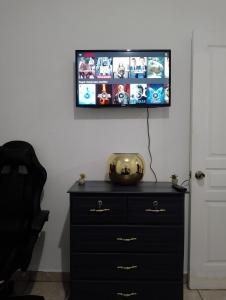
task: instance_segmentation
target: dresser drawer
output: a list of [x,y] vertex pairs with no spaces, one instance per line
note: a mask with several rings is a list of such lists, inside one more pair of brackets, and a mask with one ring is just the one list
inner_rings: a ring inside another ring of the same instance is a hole
[[107,254],[103,253],[93,254],[80,253],[71,255],[71,263],[72,279],[92,279],[97,280],[106,279],[111,280],[124,279],[130,280],[134,279],[143,280],[147,279],[154,280],[158,280],[162,279],[169,280],[182,280],[182,258],[183,254],[168,253],[156,254],[137,254],[135,253],[131,254],[111,253]]
[[125,225],[121,226],[111,225],[73,225],[70,232],[71,238],[71,252],[124,252],[183,252],[184,236],[184,229],[182,225],[147,225],[143,226],[133,225]]
[[131,281],[112,281],[108,282],[104,281],[82,281],[78,280],[76,281],[72,281],[71,286],[71,300],[91,300],[89,299],[98,300],[121,300],[125,299],[138,300],[182,300],[183,298],[183,287],[182,283],[162,281],[162,282],[154,281],[156,282],[148,281],[143,282]]
[[161,196],[161,197],[153,195],[148,197],[128,197],[128,222],[131,224],[175,224],[183,224],[184,216],[184,209],[183,194],[179,195]]
[[126,197],[118,197],[117,195],[114,197],[101,196],[91,197],[71,197],[71,222],[74,224],[87,224],[85,223],[101,224],[106,223],[104,224],[124,223],[128,220],[126,220],[127,213],[126,212],[127,206]]

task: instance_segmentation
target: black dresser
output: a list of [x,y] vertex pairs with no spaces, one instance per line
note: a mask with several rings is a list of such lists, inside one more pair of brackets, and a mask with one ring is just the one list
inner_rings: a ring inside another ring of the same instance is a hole
[[183,300],[183,264],[184,242],[184,193],[174,190],[170,183],[164,182],[155,183],[143,182],[135,186],[121,186],[102,181],[87,181],[83,187],[75,183],[70,189],[70,243],[71,300],[120,300],[129,298],[133,300]]

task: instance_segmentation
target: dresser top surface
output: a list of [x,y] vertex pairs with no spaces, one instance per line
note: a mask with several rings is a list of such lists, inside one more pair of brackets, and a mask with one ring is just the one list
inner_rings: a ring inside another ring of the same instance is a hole
[[159,183],[151,182],[141,182],[136,185],[129,185],[125,186],[121,185],[117,185],[109,181],[86,181],[84,185],[79,185],[76,181],[73,185],[68,191],[68,193],[128,193],[139,193],[137,194],[144,193],[158,193],[177,194],[182,192],[179,192],[173,188],[171,183],[169,182],[157,182]]

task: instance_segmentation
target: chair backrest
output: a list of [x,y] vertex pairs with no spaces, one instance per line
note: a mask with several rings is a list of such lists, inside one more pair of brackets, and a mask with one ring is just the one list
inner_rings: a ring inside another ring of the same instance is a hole
[[39,162],[32,146],[28,143],[24,141],[11,141],[4,144],[0,149],[0,215],[2,216],[11,215],[20,217],[27,216],[32,217],[40,208],[40,198],[47,176],[46,170],[44,168]]

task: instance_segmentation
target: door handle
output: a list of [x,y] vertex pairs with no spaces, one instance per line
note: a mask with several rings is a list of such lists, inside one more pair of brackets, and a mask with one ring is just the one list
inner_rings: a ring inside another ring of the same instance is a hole
[[166,209],[153,209],[147,208],[146,207],[145,212],[156,213],[166,212]]
[[117,269],[122,270],[130,271],[131,270],[137,269],[139,267],[137,265],[133,265],[131,266],[117,266]]
[[127,238],[117,237],[116,239],[117,241],[121,241],[128,242],[135,241],[138,239],[135,237]]
[[197,180],[201,180],[201,179],[205,178],[205,174],[201,171],[200,170],[195,173],[195,177]]
[[118,296],[120,296],[128,298],[129,297],[134,296],[136,296],[139,295],[135,292],[127,293],[119,292],[115,294]]
[[106,212],[111,210],[106,208],[102,209],[96,209],[92,208],[94,209],[89,209],[90,212],[94,212],[101,213]]

